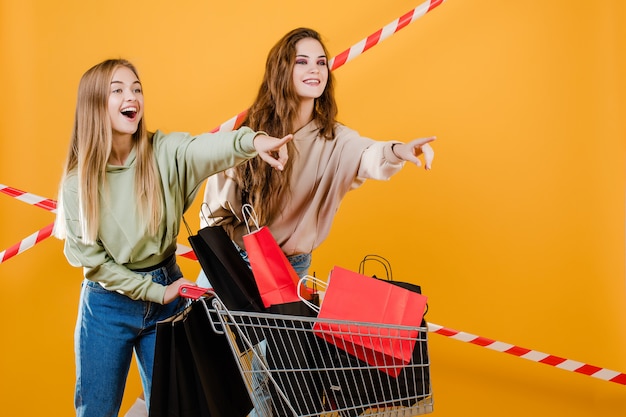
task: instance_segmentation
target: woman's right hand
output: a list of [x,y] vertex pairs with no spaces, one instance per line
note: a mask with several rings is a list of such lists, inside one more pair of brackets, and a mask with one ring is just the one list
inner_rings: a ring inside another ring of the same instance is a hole
[[254,146],[260,157],[266,162],[276,169],[282,171],[286,162],[287,162],[288,158],[286,143],[293,139],[293,135],[289,134],[282,138],[281,139],[264,135],[257,135],[254,139]]
[[197,284],[184,278],[179,278],[179,279],[170,284],[166,286],[165,294],[163,300],[163,305],[168,304],[173,301],[179,297],[179,288],[183,285],[189,285],[196,286]]
[[434,151],[430,145],[430,142],[434,141],[437,137],[434,136],[425,138],[415,139],[405,144],[398,144],[392,147],[392,150],[396,156],[402,160],[411,162],[420,167],[422,164],[418,157],[423,155],[425,169],[430,170],[432,167],[432,162],[434,158]]

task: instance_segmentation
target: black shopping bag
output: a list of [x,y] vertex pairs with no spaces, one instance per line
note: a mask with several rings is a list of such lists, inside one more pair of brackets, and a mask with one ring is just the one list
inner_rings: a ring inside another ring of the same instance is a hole
[[156,341],[152,385],[150,400],[150,417],[164,417],[171,413],[168,412],[171,403],[172,408],[178,409],[178,401],[175,380],[175,371],[172,351],[173,335],[173,324],[167,320],[156,324]]
[[199,375],[204,391],[207,396],[212,417],[244,417],[253,409],[249,394],[226,336],[215,332],[210,320],[214,320],[207,315],[207,298],[202,298],[192,304],[184,322],[186,332],[190,345],[194,360],[198,369],[202,370]]
[[156,343],[149,417],[211,417],[208,408],[207,399],[199,379],[199,371],[193,359],[183,322],[183,313],[157,324],[157,338]]
[[252,272],[241,256],[223,227],[219,226],[201,228],[195,236],[188,227],[190,244],[203,270],[210,282],[215,292],[229,310],[261,312],[265,310]]
[[151,394],[150,417],[245,417],[253,408],[247,389],[225,335],[215,333],[206,310],[206,298],[201,298],[173,319],[157,325],[157,342],[153,375],[153,386]]

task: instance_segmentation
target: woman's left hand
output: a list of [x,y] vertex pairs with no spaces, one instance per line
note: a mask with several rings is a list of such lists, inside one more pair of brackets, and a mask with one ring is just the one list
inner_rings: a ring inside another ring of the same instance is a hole
[[405,144],[397,144],[392,148],[395,155],[402,160],[411,162],[418,166],[422,166],[422,163],[418,157],[423,154],[424,158],[424,165],[426,170],[430,170],[432,166],[432,162],[434,158],[434,151],[429,143],[435,140],[437,138],[433,136],[434,137],[415,139]]

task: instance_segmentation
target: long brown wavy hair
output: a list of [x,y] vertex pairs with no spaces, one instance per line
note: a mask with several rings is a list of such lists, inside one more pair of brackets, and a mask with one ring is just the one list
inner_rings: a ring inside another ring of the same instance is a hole
[[[64,167],[59,193],[59,206],[57,210],[57,223],[55,229],[55,235],[60,238],[66,238],[65,217],[63,206],[63,185],[67,176],[75,171],[78,178],[78,192],[82,238],[84,243],[88,244],[96,242],[99,225],[99,189],[102,185],[106,190],[106,167],[112,147],[112,128],[108,108],[111,80],[116,69],[122,66],[129,68],[139,79],[137,70],[129,61],[122,59],[110,59],[97,64],[84,73],[79,83],[74,125],[69,148]],[[149,233],[155,234],[162,218],[162,191],[152,149],[152,135],[146,131],[145,116],[139,122],[137,131],[132,135],[136,148],[137,162],[134,188],[136,193],[141,220],[147,224]]]
[[[255,100],[248,112],[243,124],[256,131],[263,131],[272,136],[281,137],[294,132],[294,124],[298,116],[301,100],[296,92],[292,76],[296,58],[296,45],[300,40],[311,38],[320,42],[326,56],[330,56],[318,32],[308,28],[298,28],[289,32],[273,46],[267,57],[264,77]],[[242,191],[242,201],[253,206],[261,224],[268,224],[279,214],[283,199],[287,198],[292,174],[292,164],[287,163],[283,172],[277,171],[263,161],[260,157],[255,157],[237,166],[235,170],[235,180]],[[334,95],[334,79],[329,67],[327,86],[321,96],[315,100],[313,117],[319,127],[319,135],[328,140],[333,140],[337,113],[337,107]],[[289,158],[293,158],[296,153],[295,145],[290,141],[287,145]]]

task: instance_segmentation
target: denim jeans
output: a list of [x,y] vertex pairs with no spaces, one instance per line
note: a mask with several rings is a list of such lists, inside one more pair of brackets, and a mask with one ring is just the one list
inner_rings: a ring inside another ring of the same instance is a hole
[[[121,403],[133,353],[135,352],[147,405],[150,404],[151,385],[156,336],[156,323],[174,315],[184,309],[187,304],[186,299],[178,299],[167,305],[132,299],[122,294],[104,289],[100,284],[85,279],[82,284],[78,315],[75,331],[76,382],[75,391],[75,405],[77,417],[117,417]],[[138,272],[143,275],[152,275],[152,281],[167,285],[183,276],[174,257],[166,265],[152,271]]]
[[[248,417],[271,417],[271,398],[268,385],[270,379],[260,371],[261,367],[259,361],[265,359],[267,344],[264,340],[257,345],[253,347],[254,355],[252,362],[252,369],[255,371],[251,389],[256,394],[251,397],[254,407],[254,409],[249,413]],[[307,275],[311,264],[312,257],[310,253],[305,254],[299,254],[286,257],[300,278],[302,278]],[[209,288],[211,285],[205,273],[201,270],[196,282],[200,287]],[[248,256],[245,250],[238,248],[240,255],[250,267]]]

